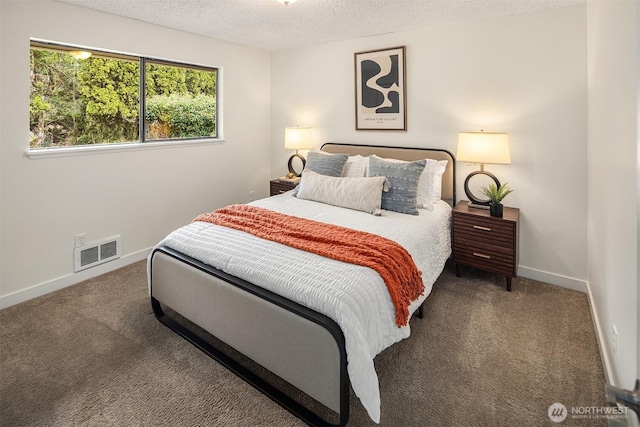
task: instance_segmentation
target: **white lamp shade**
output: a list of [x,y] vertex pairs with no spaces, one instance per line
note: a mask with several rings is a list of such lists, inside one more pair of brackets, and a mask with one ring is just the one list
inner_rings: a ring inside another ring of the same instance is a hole
[[313,144],[311,131],[311,127],[286,127],[285,130],[285,148],[292,150],[302,150],[309,149],[313,148]]
[[482,164],[511,164],[508,137],[506,133],[474,132],[461,132],[459,135],[456,158],[459,161]]

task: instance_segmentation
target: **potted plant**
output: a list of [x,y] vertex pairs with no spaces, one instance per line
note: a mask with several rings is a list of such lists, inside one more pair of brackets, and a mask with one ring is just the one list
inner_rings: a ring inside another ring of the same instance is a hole
[[492,183],[487,186],[481,188],[482,193],[490,200],[489,204],[490,210],[490,215],[496,217],[503,217],[503,206],[500,202],[508,195],[514,191],[508,187],[507,182],[503,185],[497,185]]

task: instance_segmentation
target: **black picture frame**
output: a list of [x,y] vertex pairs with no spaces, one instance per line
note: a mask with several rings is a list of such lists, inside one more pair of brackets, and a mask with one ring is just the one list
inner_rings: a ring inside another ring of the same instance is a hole
[[354,53],[355,83],[355,110],[356,130],[391,130],[406,131],[407,127],[406,112],[406,85],[405,46],[388,48]]

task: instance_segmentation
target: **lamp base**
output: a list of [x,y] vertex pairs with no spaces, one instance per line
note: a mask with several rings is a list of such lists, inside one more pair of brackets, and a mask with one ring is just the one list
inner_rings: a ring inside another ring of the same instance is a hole
[[[300,155],[296,153],[289,158],[288,165],[289,174],[287,174],[287,177],[290,178],[296,177],[300,177],[303,170],[306,165],[306,161],[304,157]],[[295,170],[293,166],[293,162],[294,158],[298,158],[301,160],[302,164],[302,168],[299,173]]]
[[484,209],[489,209],[490,199],[480,199],[475,196],[471,191],[469,187],[469,182],[472,177],[478,175],[485,175],[492,179],[495,183],[498,189],[501,185],[496,176],[490,173],[483,170],[483,168],[479,171],[471,172],[467,177],[464,183],[464,190],[470,202],[469,207]]

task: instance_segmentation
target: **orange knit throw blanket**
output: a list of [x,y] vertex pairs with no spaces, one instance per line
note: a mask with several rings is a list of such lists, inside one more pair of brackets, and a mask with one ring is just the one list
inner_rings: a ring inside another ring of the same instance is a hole
[[264,239],[280,243],[329,258],[374,269],[383,278],[396,310],[395,322],[399,327],[407,324],[409,317],[409,304],[424,292],[424,285],[421,278],[421,273],[417,268],[411,256],[402,246],[391,240],[374,234],[279,213],[266,209],[248,205],[232,205],[212,212],[199,215],[194,221],[202,221],[243,231]]

